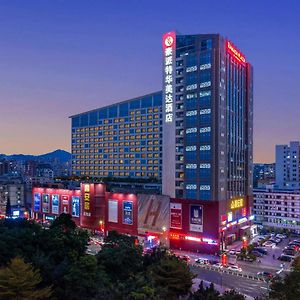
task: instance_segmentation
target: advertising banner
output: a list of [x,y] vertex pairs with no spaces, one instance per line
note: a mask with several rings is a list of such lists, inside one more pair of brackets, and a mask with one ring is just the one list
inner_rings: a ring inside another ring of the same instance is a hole
[[123,224],[132,225],[133,223],[133,202],[131,201],[124,201],[123,204]]
[[142,235],[146,232],[157,233],[163,233],[163,228],[169,229],[170,211],[169,198],[168,196],[154,195],[142,194],[138,194],[138,230]]
[[42,212],[45,213],[49,213],[50,211],[50,195],[48,194],[43,194],[42,197]]
[[52,213],[55,214],[59,214],[59,195],[55,194],[53,194],[52,197]]
[[199,232],[203,232],[203,206],[201,205],[190,205],[190,231]]
[[108,202],[108,222],[117,223],[118,223],[118,202],[117,200],[113,200],[109,199]]
[[180,203],[170,203],[170,228],[175,229],[182,229],[182,204]]
[[41,194],[39,193],[34,193],[34,210],[35,212],[39,212],[41,207]]
[[62,213],[64,213],[68,214],[69,212],[69,196],[67,195],[63,195],[61,196],[62,200]]
[[80,197],[78,196],[72,196],[72,216],[77,217],[81,216],[80,215]]

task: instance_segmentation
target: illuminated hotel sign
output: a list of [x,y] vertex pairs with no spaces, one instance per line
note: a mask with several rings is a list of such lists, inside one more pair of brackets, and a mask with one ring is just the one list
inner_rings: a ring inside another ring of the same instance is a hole
[[164,97],[164,101],[165,121],[167,123],[172,123],[174,118],[174,104],[175,100],[173,94],[174,96],[174,82],[175,60],[176,36],[175,32],[169,32],[163,35],[163,85],[164,89],[163,91]]
[[232,199],[230,202],[230,208],[231,210],[238,209],[244,207],[245,202],[244,199],[245,198],[235,198],[237,199]]
[[91,216],[90,209],[90,186],[89,184],[85,184],[84,187],[84,211],[83,215],[89,217]]
[[246,61],[245,56],[234,47],[231,42],[227,41],[227,51],[239,62],[244,65],[246,64]]

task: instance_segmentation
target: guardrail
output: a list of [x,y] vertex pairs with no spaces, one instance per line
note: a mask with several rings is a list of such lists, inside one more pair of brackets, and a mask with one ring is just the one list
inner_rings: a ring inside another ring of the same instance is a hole
[[232,275],[249,279],[256,281],[266,282],[266,280],[264,278],[257,276],[241,272],[237,272],[232,270],[229,270],[225,268],[215,268],[212,266],[204,264],[203,265],[199,264],[191,264],[192,266],[201,268],[211,270],[216,271],[220,273],[225,273],[231,275]]

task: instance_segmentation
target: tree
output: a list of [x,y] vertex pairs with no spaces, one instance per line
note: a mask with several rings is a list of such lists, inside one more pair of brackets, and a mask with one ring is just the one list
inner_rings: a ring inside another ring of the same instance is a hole
[[75,223],[72,219],[72,216],[69,214],[63,213],[59,215],[59,217],[54,220],[50,227],[51,229],[58,228],[62,229],[65,231],[74,231],[76,228],[77,227]]
[[218,300],[219,298],[220,293],[216,290],[215,291],[214,285],[212,282],[209,287],[204,287],[204,284],[202,280],[199,285],[199,286],[198,290],[191,294],[189,298],[189,300]]
[[162,290],[162,298],[169,299],[176,299],[180,296],[187,295],[193,283],[194,275],[191,273],[187,264],[174,258],[170,257],[161,260],[158,264],[154,265],[151,271],[150,276],[155,284]]
[[133,275],[143,270],[143,262],[142,251],[141,247],[135,245],[135,238],[130,236],[118,234],[117,232],[109,232],[101,251],[97,254],[98,263],[104,267],[104,269],[108,275],[113,281],[118,280],[124,281]]
[[107,300],[109,293],[109,285],[108,280],[103,270],[98,267],[96,257],[89,255],[87,255],[80,258],[80,260],[70,267],[63,279],[64,281],[64,299],[77,300],[89,299],[93,299],[97,294],[101,294],[104,298],[105,294]]
[[231,291],[225,291],[223,295],[220,298],[220,300],[244,300],[246,299],[245,296],[239,293],[234,290],[229,290]]
[[16,257],[10,263],[8,267],[0,269],[0,298],[10,300],[25,300],[48,299],[51,295],[51,287],[40,287],[42,280],[39,270],[33,268],[31,264],[26,264],[22,258]]
[[282,279],[278,277],[273,280],[270,287],[269,298],[273,300],[291,300],[300,299],[300,270],[296,269],[295,270],[291,272]]

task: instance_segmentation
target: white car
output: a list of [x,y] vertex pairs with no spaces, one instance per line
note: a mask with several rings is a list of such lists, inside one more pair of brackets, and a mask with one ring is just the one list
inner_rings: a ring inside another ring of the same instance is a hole
[[228,270],[240,272],[242,272],[242,269],[239,267],[235,265],[230,265],[228,268]]
[[222,269],[223,267],[224,266],[220,263],[219,263],[212,265],[212,267],[218,269]]
[[229,251],[229,255],[236,255],[236,251],[237,250],[233,249]]
[[263,245],[264,247],[275,248],[276,246],[276,244],[270,241],[266,241]]

